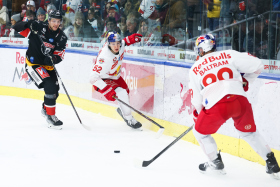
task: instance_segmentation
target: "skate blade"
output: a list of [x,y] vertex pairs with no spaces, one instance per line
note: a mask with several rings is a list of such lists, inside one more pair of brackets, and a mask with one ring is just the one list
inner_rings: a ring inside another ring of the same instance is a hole
[[55,126],[51,124],[47,124],[47,127],[51,129],[60,130],[62,130],[62,125],[58,126]]
[[143,131],[142,127],[138,128],[132,128],[132,127],[130,128],[136,131]]
[[[223,169],[221,170],[211,169],[211,172],[215,174],[221,175],[225,175],[226,173],[227,172]],[[200,173],[205,174],[207,173],[207,170],[205,171],[200,170],[199,169]]]
[[276,173],[273,173],[269,175],[273,178],[273,179],[280,180],[280,172]]

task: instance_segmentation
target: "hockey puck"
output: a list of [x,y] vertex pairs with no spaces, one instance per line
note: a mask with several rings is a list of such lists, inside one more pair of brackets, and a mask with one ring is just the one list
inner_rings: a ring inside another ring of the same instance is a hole
[[114,150],[114,153],[120,153],[120,151],[118,150]]

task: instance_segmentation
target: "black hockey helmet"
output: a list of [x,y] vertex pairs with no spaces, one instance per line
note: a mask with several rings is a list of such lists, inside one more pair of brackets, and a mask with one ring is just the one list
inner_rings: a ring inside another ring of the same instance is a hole
[[60,11],[58,10],[51,10],[48,14],[48,19],[50,20],[52,18],[58,19],[62,20],[62,15]]

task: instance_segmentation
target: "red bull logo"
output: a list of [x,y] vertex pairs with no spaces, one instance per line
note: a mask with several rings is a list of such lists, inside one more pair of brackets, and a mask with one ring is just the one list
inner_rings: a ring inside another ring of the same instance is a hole
[[31,78],[30,78],[26,72],[21,76],[21,80],[24,80],[27,85],[31,84],[32,82]]
[[180,94],[181,100],[182,98],[183,103],[178,112],[180,114],[184,111],[185,111],[187,107],[189,108],[188,111],[189,115],[191,115],[195,109],[191,102],[191,98],[193,97],[193,92],[190,88],[182,97],[181,95],[183,91],[183,87],[182,83],[180,83],[181,89]]
[[196,42],[196,46],[198,46],[201,42],[205,40],[206,39],[202,36],[201,36],[197,38]]

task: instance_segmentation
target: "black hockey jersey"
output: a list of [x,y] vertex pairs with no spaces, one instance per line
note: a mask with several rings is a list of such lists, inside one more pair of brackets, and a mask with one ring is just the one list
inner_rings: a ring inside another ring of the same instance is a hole
[[[53,56],[53,60],[55,64],[59,63],[60,62],[64,59],[65,50],[67,41],[67,38],[63,31],[62,32],[59,28],[55,31],[53,31],[48,27],[48,23],[47,23],[31,20],[32,21],[24,22],[19,22],[14,25],[13,28],[23,36],[29,39],[29,45],[28,49],[26,53],[26,56],[27,60],[32,64],[27,64],[30,65],[43,65],[44,59],[48,56]],[[35,34],[31,31],[30,25],[31,26],[33,22],[37,22],[38,24],[38,32],[39,33]],[[41,38],[42,40],[39,39]]]

